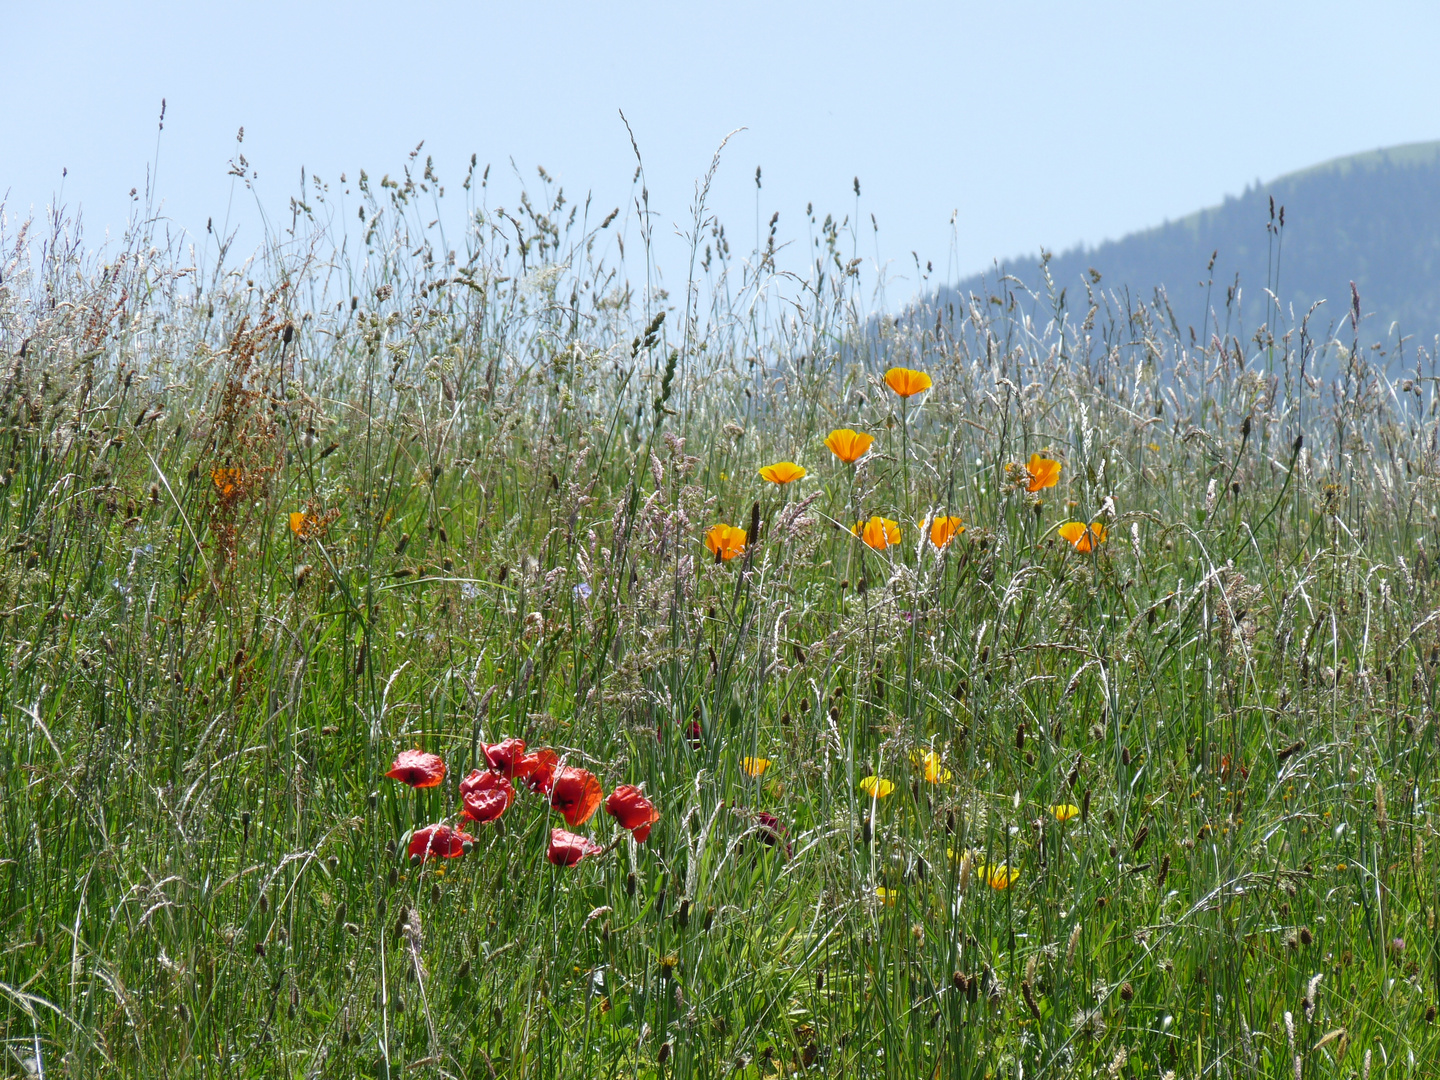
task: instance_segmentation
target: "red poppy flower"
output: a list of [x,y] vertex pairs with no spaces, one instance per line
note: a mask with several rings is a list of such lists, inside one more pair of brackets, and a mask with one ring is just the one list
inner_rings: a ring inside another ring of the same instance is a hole
[[523,763],[525,759],[526,743],[522,739],[508,738],[499,743],[491,745],[481,744],[480,748],[489,768],[510,779],[523,777]]
[[516,765],[516,778],[524,778],[532,792],[550,794],[559,758],[554,750],[543,748],[523,756]]
[[386,776],[418,789],[438,786],[442,781],[446,773],[446,766],[442,758],[438,755],[417,750],[407,750],[400,753]]
[[621,785],[611,793],[605,805],[607,812],[617,820],[621,827],[630,830],[637,842],[644,842],[650,833],[653,823],[659,820],[660,814],[658,810],[638,788],[631,785]]
[[603,789],[598,779],[587,770],[570,767],[560,767],[555,771],[551,791],[551,806],[561,813],[572,828],[582,825],[595,813],[603,797]]
[[466,844],[473,843],[473,838],[459,829],[455,829],[445,824],[434,824],[415,830],[412,834],[408,850],[411,856],[424,859],[437,857],[454,858],[462,855]]
[[466,818],[478,822],[488,822],[498,820],[515,800],[515,791],[509,780],[497,771],[481,771],[476,769],[460,783],[460,793],[463,804],[462,812]]
[[546,858],[553,864],[560,866],[574,865],[586,857],[602,853],[604,849],[598,844],[586,837],[575,834],[559,828],[554,828],[551,832],[551,838]]
[[783,845],[788,859],[791,854],[791,849],[788,839],[788,830],[776,816],[763,811],[757,813],[756,818],[757,823],[760,827],[758,831],[763,842],[768,846]]

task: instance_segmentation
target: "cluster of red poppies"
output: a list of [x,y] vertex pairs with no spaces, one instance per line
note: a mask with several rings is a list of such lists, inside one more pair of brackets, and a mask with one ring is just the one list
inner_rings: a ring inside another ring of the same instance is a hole
[[[551,807],[562,815],[573,829],[589,820],[604,801],[605,810],[639,842],[644,842],[661,814],[639,788],[621,784],[605,799],[600,780],[586,769],[562,765],[555,751],[546,747],[527,753],[525,741],[511,737],[497,744],[480,746],[487,769],[475,769],[459,784],[462,822],[456,828],[442,822],[414,830],[408,849],[412,858],[457,857],[469,851],[474,838],[463,831],[464,822],[485,823],[499,820],[516,798],[515,783],[523,783],[531,792],[549,797]],[[433,788],[443,782],[447,769],[441,756],[417,750],[401,751],[387,776],[415,788]],[[607,850],[589,838],[564,829],[552,828],[547,857],[554,865],[568,866]]]

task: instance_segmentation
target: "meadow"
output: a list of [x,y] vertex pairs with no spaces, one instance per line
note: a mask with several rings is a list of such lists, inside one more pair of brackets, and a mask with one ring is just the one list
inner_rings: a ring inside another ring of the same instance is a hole
[[414,158],[400,176],[308,187],[262,252],[243,260],[213,237],[198,255],[148,220],[96,255],[64,217],[6,226],[0,271],[0,1011],[11,1076],[412,1077],[1419,1077],[1440,1075],[1440,847],[1435,836],[1440,460],[1433,346],[1369,331],[1360,298],[1242,326],[1223,282],[1197,302],[1134,296],[1094,276],[1027,294],[1002,277],[964,303],[884,318],[861,271],[859,210],[805,220],[789,250],[776,220],[742,245],[706,212],[703,180],[687,223],[691,263],[660,277],[644,180],[617,214],[571,201],[542,174],[517,207],[490,207],[483,172],[450,186],[467,228],[446,240],[433,167]]

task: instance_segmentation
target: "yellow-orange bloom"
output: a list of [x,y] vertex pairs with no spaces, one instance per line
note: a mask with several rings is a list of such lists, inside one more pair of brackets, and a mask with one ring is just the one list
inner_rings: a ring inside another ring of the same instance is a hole
[[868,796],[877,799],[887,797],[894,789],[894,783],[889,780],[872,775],[866,777],[859,781],[858,788]]
[[742,553],[746,545],[747,535],[745,530],[720,523],[712,527],[705,535],[705,545],[718,559],[727,561]]
[[1051,807],[1051,811],[1057,821],[1064,822],[1076,817],[1080,815],[1080,808],[1072,804],[1057,804]]
[[883,886],[878,886],[876,892],[877,898],[882,902],[888,906],[894,906],[899,891],[892,889],[888,889]]
[[312,524],[310,516],[302,512],[292,512],[289,516],[289,527],[296,536],[303,539],[308,533]]
[[239,494],[243,474],[239,468],[216,468],[211,471],[211,479],[221,498],[227,500]]
[[993,890],[1002,891],[1009,888],[1020,875],[1019,869],[1006,864],[992,865],[987,864],[980,868],[980,875],[989,885]]
[[924,777],[927,782],[933,784],[941,784],[948,783],[952,778],[952,772],[944,767],[938,754],[933,749],[922,754],[918,751],[912,752],[911,759],[912,763],[923,767]]
[[866,454],[874,441],[873,436],[849,429],[836,429],[830,433],[825,442],[827,447],[842,461],[848,464],[853,463]]
[[742,759],[742,767],[747,775],[758,778],[762,776],[772,763],[770,759],[747,756]]
[[1029,475],[1027,486],[1027,491],[1033,493],[1057,485],[1062,466],[1060,462],[1042,457],[1037,454],[1031,454],[1027,468]]
[[1085,523],[1077,521],[1063,523],[1056,531],[1060,537],[1073,545],[1076,551],[1088,553],[1106,539],[1106,530],[1103,524],[1096,522],[1087,527]]
[[933,546],[938,550],[942,549],[956,536],[966,531],[961,518],[954,516],[940,516],[932,520],[930,532],[930,539]]
[[931,388],[932,381],[929,375],[922,371],[911,369],[896,367],[886,371],[885,380],[890,389],[903,399]]
[[901,531],[897,522],[891,519],[874,516],[868,522],[858,523],[852,529],[852,533],[873,549],[879,551],[901,542]]
[[785,461],[762,467],[759,471],[759,475],[764,479],[778,485],[785,485],[804,477],[808,473],[805,468],[792,462]]

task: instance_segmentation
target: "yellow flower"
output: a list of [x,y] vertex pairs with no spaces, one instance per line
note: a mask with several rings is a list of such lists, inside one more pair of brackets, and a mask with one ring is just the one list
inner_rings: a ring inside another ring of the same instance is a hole
[[1020,875],[1019,869],[1005,864],[992,865],[987,863],[980,868],[980,875],[989,885],[994,890],[1003,891],[1009,888]]
[[721,523],[712,527],[705,535],[705,546],[720,560],[728,561],[743,552],[748,537],[745,530]]
[[897,522],[891,519],[874,516],[867,522],[858,523],[852,529],[852,533],[860,538],[873,549],[879,551],[901,542],[901,531]]
[[903,399],[931,388],[932,381],[929,375],[924,372],[912,369],[896,367],[886,371],[885,380],[890,389]]
[[882,902],[888,906],[894,906],[898,892],[897,890],[889,889],[883,886],[879,886],[876,891],[876,895]]
[[1060,462],[1044,458],[1037,454],[1031,454],[1027,468],[1029,475],[1026,490],[1032,494],[1046,488],[1056,486],[1062,467]]
[[771,764],[771,760],[766,758],[746,756],[742,762],[743,769],[747,775],[758,778],[764,774]]
[[1106,539],[1106,530],[1104,525],[1097,522],[1087,526],[1084,522],[1072,521],[1063,524],[1057,529],[1058,536],[1071,543],[1076,550],[1083,553],[1089,552]]
[[933,749],[922,754],[918,751],[912,752],[911,757],[912,764],[923,766],[925,780],[932,784],[941,784],[948,783],[952,778],[951,771],[943,767],[940,757]]
[[943,549],[954,537],[964,532],[965,527],[959,517],[951,516],[941,516],[933,519],[930,532],[930,541],[937,550]]
[[1057,821],[1064,822],[1076,817],[1080,814],[1080,808],[1072,804],[1057,804],[1050,808],[1053,815]]
[[836,429],[830,433],[825,442],[827,447],[843,462],[848,464],[853,463],[866,454],[874,441],[871,435],[848,429]]
[[877,799],[887,797],[894,789],[894,783],[889,780],[872,775],[866,777],[859,781],[858,788],[868,796]]
[[778,485],[785,485],[804,477],[808,473],[805,468],[792,462],[782,461],[759,469],[759,475],[764,479]]

